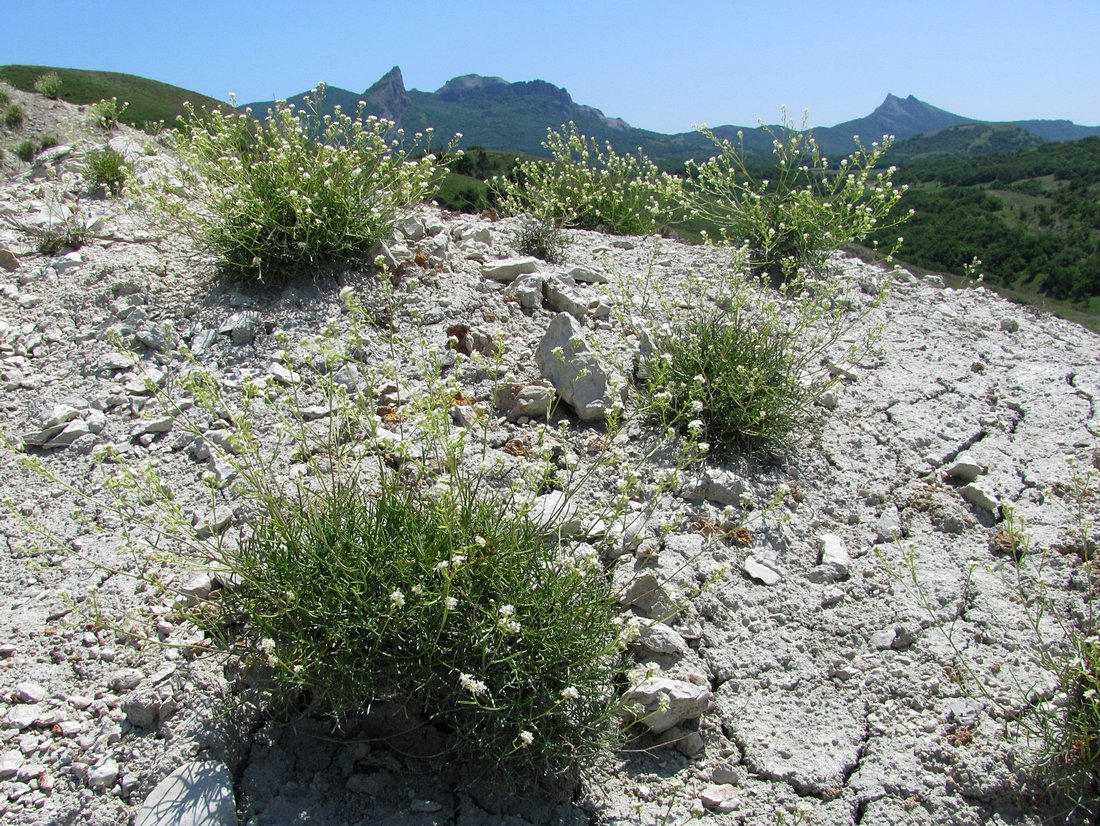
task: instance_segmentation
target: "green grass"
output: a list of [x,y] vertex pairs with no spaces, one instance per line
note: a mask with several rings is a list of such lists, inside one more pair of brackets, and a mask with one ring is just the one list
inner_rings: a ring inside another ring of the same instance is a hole
[[211,106],[228,109],[228,105],[209,97],[174,86],[128,74],[33,65],[0,65],[0,80],[22,91],[33,92],[35,83],[45,72],[56,72],[61,79],[60,99],[78,105],[92,104],[113,97],[130,104],[120,121],[138,128],[144,128],[161,120],[172,126],[177,116],[185,113],[184,102],[189,101],[198,106]]

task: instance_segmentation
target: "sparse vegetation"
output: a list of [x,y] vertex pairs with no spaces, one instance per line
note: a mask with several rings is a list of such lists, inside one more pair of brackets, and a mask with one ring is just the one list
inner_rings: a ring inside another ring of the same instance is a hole
[[744,147],[702,129],[719,153],[702,163],[688,162],[686,184],[680,191],[686,215],[717,229],[717,236],[708,239],[747,250],[751,266],[777,279],[791,279],[801,270],[820,271],[831,251],[863,238],[876,229],[881,231],[900,224],[906,216],[890,216],[903,191],[892,184],[893,168],[883,171],[875,169],[893,140],[887,136],[868,147],[857,141],[858,150],[840,163],[838,172],[833,172],[809,130],[796,131],[789,124],[783,132],[773,132],[774,179],[761,179],[748,167]]
[[61,91],[63,83],[59,74],[53,70],[38,77],[34,84],[34,91],[48,98],[56,100],[60,98]]
[[[285,103],[279,105],[260,123],[245,113],[227,115],[219,111],[190,112],[171,139],[184,165],[178,173],[185,180],[181,195],[155,181],[137,192],[158,218],[215,254],[227,272],[271,284],[326,264],[363,263],[373,245],[386,236],[400,212],[430,196],[445,171],[430,152],[414,159],[405,148],[392,146],[388,136],[393,123],[372,117],[354,117],[341,113],[322,121],[316,101],[307,100],[305,109],[297,110]],[[414,137],[410,151],[430,143],[431,133]]]
[[121,154],[109,148],[90,151],[85,158],[86,176],[90,183],[93,190],[98,191],[109,197],[117,197],[123,190],[129,170],[129,166]]
[[54,256],[66,250],[79,250],[88,239],[88,230],[85,224],[78,218],[78,213],[74,212],[69,218],[46,229],[39,239],[36,248],[40,254]]
[[4,122],[6,127],[13,130],[22,127],[25,119],[25,115],[24,110],[21,104],[16,103],[9,106],[4,114]]
[[552,264],[562,263],[569,244],[568,238],[554,219],[531,217],[523,217],[521,226],[513,242],[517,249],[525,255],[530,255]]
[[97,124],[103,129],[110,130],[115,128],[130,105],[126,102],[119,103],[117,96],[106,99],[106,98],[91,106],[91,113]]
[[595,141],[579,133],[575,125],[571,123],[557,131],[549,129],[543,146],[553,155],[551,160],[536,159],[519,162],[509,176],[493,178],[489,185],[506,214],[530,214],[557,222],[560,226],[602,230],[611,233],[633,235],[652,232],[668,220],[674,203],[672,193],[679,185],[675,178],[662,172],[645,155],[619,156],[608,143],[602,150]]

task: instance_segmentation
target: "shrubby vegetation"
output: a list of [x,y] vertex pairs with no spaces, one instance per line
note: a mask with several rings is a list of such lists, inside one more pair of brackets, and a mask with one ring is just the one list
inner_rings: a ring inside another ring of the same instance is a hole
[[819,270],[831,252],[851,242],[861,240],[877,228],[880,232],[897,226],[905,218],[892,213],[902,193],[892,183],[893,169],[875,169],[892,141],[888,136],[868,147],[857,141],[858,151],[840,162],[838,172],[831,172],[811,133],[787,129],[783,134],[773,133],[774,179],[758,179],[748,167],[743,148],[704,129],[719,153],[702,163],[688,162],[686,183],[680,192],[687,213],[716,229],[719,242],[747,248],[751,265],[781,280],[793,277],[800,269]]
[[85,173],[93,189],[100,192],[109,197],[116,197],[121,194],[130,171],[129,166],[120,153],[109,148],[90,151],[85,157]]
[[281,102],[259,123],[247,113],[226,114],[217,110],[199,113],[191,109],[170,139],[182,163],[178,172],[183,186],[163,176],[137,192],[156,217],[214,254],[227,271],[249,279],[272,283],[323,265],[363,262],[374,244],[387,236],[400,212],[428,197],[439,183],[442,170],[431,153],[412,158],[411,150],[428,148],[431,136],[416,135],[407,148],[391,142],[392,122],[372,117],[353,117],[342,112],[322,119],[315,101],[307,98],[304,110]]
[[518,162],[509,175],[495,178],[489,183],[503,211],[508,214],[524,214],[565,227],[600,230],[616,234],[636,235],[650,233],[669,221],[674,208],[673,194],[678,185],[675,179],[659,170],[645,155],[619,156],[609,144],[601,149],[595,141],[579,133],[571,122],[557,131],[549,129],[543,146],[553,155],[550,160],[535,159]]
[[[903,204],[916,210],[900,253],[905,260],[924,267],[961,273],[963,264],[977,254],[982,258],[989,283],[1042,293],[1053,298],[1085,302],[1100,295],[1100,137],[1073,142],[1050,143],[1033,150],[913,164],[900,170],[898,178],[912,184]],[[885,243],[887,233],[877,232],[871,236]]]
[[56,100],[60,97],[62,86],[62,80],[59,74],[53,70],[40,76],[34,83],[34,90],[45,97]]

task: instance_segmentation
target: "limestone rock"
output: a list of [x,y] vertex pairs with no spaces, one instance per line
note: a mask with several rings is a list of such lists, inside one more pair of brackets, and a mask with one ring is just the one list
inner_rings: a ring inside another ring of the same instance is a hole
[[501,386],[497,389],[494,400],[495,405],[512,422],[524,416],[533,419],[545,417],[551,408],[555,395],[553,388],[544,384],[528,384],[514,383]]
[[486,265],[482,269],[482,276],[488,279],[501,282],[510,283],[522,275],[537,272],[539,265],[538,259],[531,257],[500,260]]
[[710,702],[711,694],[709,688],[689,682],[661,677],[654,677],[645,680],[627,692],[623,698],[625,704],[638,704],[641,708],[634,712],[635,718],[654,733],[660,734],[684,721],[698,718],[705,712]]
[[536,350],[535,361],[543,376],[550,381],[563,399],[572,406],[581,419],[587,421],[603,420],[615,402],[621,400],[622,387],[614,387],[612,372],[592,352],[576,319],[567,313],[559,313],[552,320]]
[[134,826],[236,826],[237,820],[232,776],[224,764],[211,761],[198,761],[183,764],[162,780],[145,799],[135,817]]
[[749,555],[745,561],[744,566],[744,570],[747,575],[753,579],[765,585],[772,586],[777,585],[782,579],[781,573],[775,568],[753,555]]

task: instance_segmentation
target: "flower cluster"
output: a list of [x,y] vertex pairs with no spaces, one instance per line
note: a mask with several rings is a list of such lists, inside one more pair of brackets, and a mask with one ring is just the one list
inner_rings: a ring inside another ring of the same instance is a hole
[[524,213],[560,226],[603,230],[611,233],[633,235],[651,233],[667,220],[674,192],[680,186],[675,178],[663,172],[639,150],[635,156],[619,156],[609,143],[601,149],[596,141],[584,136],[571,121],[557,131],[549,129],[543,145],[551,154],[551,160],[533,160],[520,163],[512,177],[491,179],[490,184],[505,212],[512,214]]

